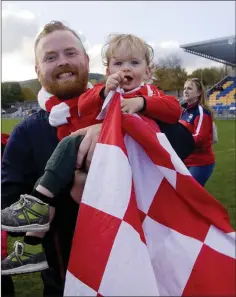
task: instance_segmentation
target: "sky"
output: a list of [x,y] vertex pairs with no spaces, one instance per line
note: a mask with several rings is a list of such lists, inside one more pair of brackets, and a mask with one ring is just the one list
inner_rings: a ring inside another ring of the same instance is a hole
[[78,32],[82,34],[87,51],[90,57],[90,72],[105,73],[105,69],[102,64],[101,57],[101,49],[109,34],[116,33],[131,33],[137,35],[153,46],[155,53],[154,62],[171,54],[175,54],[180,57],[185,68],[190,73],[196,68],[216,66],[221,66],[217,63],[185,52],[178,46],[185,44],[233,35],[235,35],[235,1],[85,1],[3,1],[2,6],[2,81],[20,81],[35,78],[33,45],[37,35],[45,24],[53,20],[62,21]]

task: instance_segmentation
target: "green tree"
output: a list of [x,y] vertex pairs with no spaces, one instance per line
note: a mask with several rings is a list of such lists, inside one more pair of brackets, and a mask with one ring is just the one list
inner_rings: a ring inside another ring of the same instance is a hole
[[182,62],[180,58],[176,55],[170,55],[165,58],[160,60],[159,62],[155,67],[153,79],[153,83],[163,90],[165,91],[172,90],[177,90],[178,92],[178,97],[180,92],[183,88],[184,82],[185,82],[187,78],[187,74],[186,70],[182,67]]
[[1,96],[2,106],[5,108],[9,107],[10,105],[15,103],[18,102],[23,102],[24,100],[24,99],[20,85],[18,82],[5,82],[1,83]]
[[225,77],[225,71],[223,67],[212,67],[210,68],[200,68],[193,71],[189,77],[192,78],[198,78],[202,81],[204,85],[209,87],[214,85],[218,82],[223,78]]
[[37,97],[33,91],[28,87],[24,87],[22,88],[22,92],[24,99],[24,101],[33,101],[37,100]]

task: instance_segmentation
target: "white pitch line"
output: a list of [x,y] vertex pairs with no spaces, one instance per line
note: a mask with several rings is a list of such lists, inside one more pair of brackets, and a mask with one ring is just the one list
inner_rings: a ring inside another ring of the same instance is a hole
[[235,149],[227,149],[229,150],[225,150],[215,151],[215,153],[220,153],[224,152],[225,153],[231,151],[236,151]]

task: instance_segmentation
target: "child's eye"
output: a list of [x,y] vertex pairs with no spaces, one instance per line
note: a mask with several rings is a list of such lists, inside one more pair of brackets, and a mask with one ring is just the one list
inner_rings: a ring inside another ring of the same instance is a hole
[[115,62],[115,64],[113,65],[120,66],[121,66],[122,63],[120,62]]
[[139,63],[139,62],[134,60],[130,63],[134,65],[140,64]]

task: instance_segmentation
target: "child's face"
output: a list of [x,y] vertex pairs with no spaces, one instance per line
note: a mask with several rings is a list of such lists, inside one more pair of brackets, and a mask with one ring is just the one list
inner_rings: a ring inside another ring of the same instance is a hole
[[145,53],[140,50],[127,51],[127,47],[120,45],[116,50],[113,57],[111,57],[107,70],[107,76],[111,75],[119,71],[123,71],[125,74],[126,79],[127,77],[127,82],[121,84],[121,88],[125,91],[130,91],[140,86],[143,81],[148,79],[150,75],[150,68],[147,64],[145,57]]

